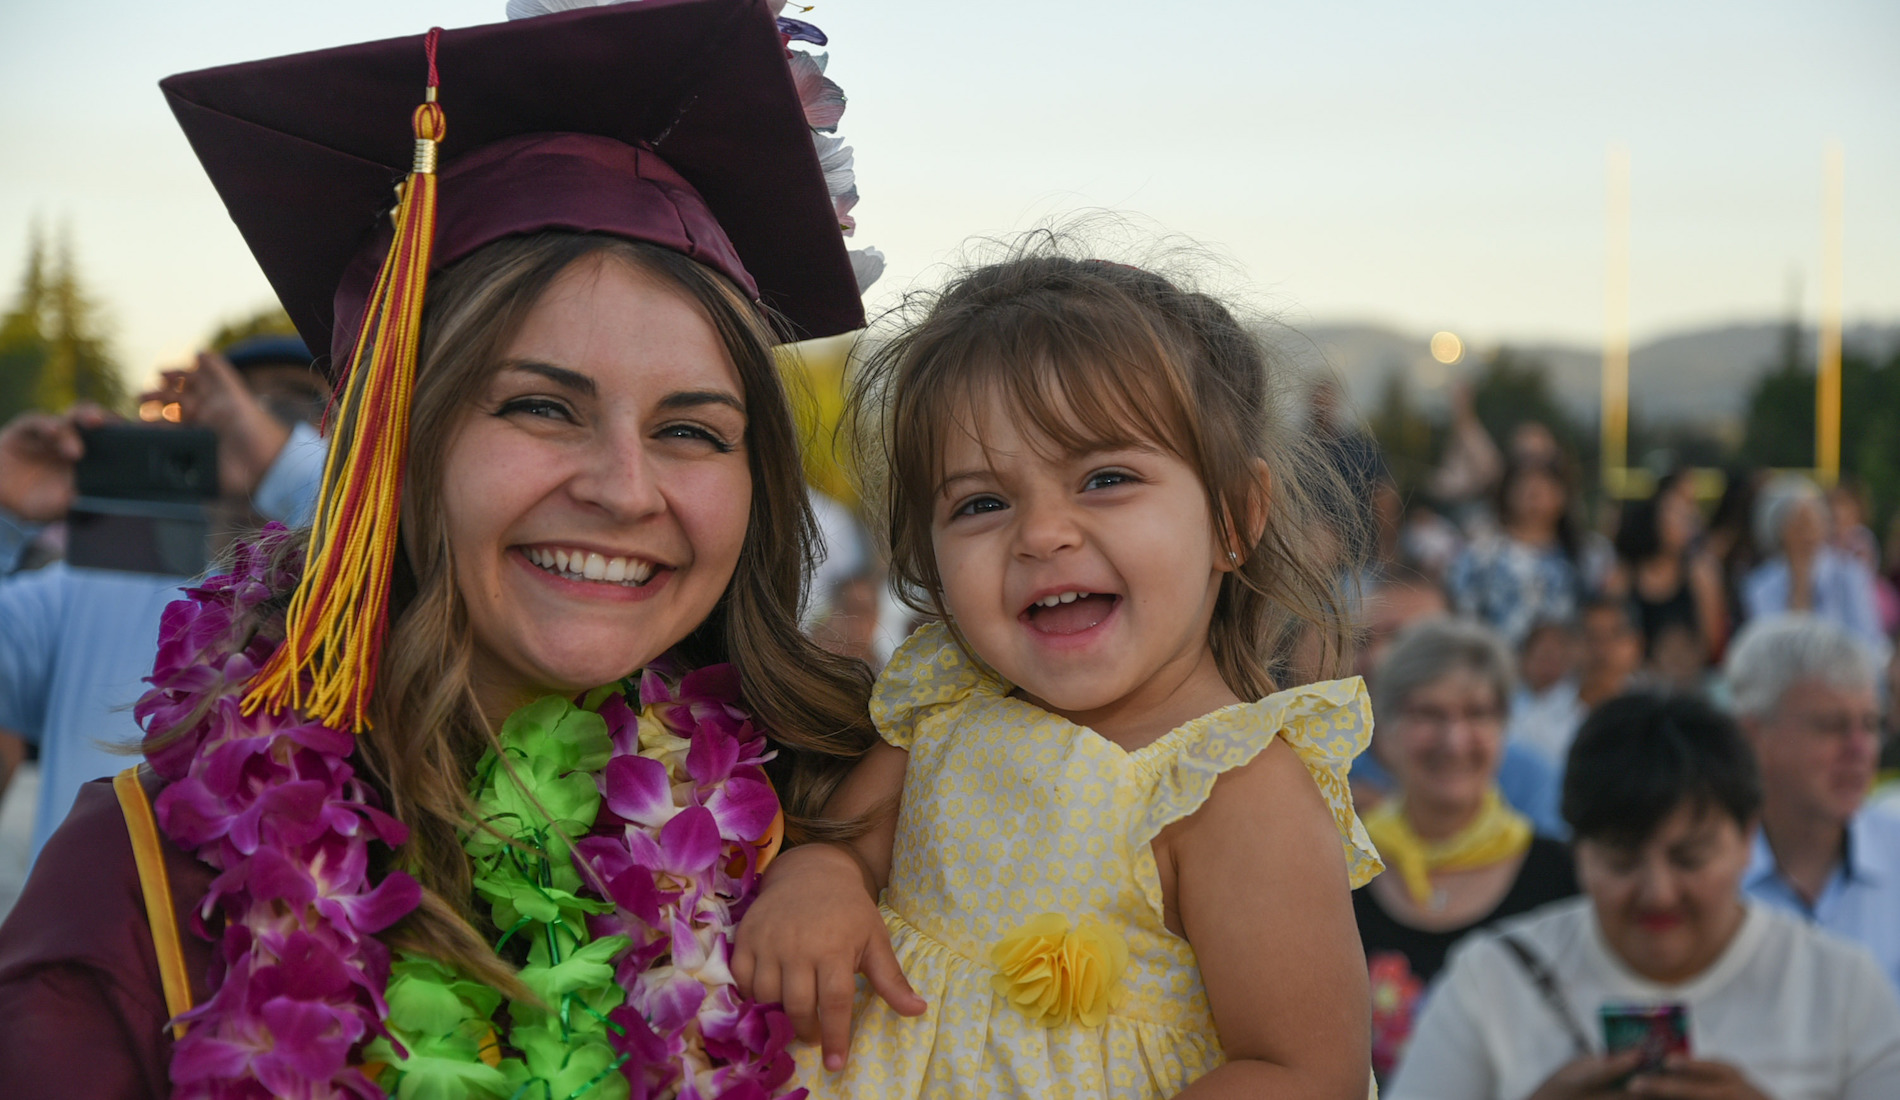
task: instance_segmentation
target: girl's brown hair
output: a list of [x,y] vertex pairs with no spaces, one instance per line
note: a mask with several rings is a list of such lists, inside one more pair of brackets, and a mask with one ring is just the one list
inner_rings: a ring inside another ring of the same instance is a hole
[[1218,545],[1233,549],[1237,566],[1222,579],[1209,640],[1223,679],[1243,699],[1267,695],[1296,669],[1296,653],[1317,653],[1309,674],[1344,667],[1353,643],[1345,569],[1366,545],[1365,524],[1316,442],[1291,427],[1280,382],[1260,342],[1221,301],[1139,267],[1061,254],[1062,238],[1047,232],[1032,236],[1001,261],[972,268],[937,290],[914,296],[898,313],[918,318],[870,354],[853,388],[851,414],[860,465],[881,488],[894,576],[913,609],[947,619],[930,533],[946,444],[952,433],[980,431],[970,419],[987,398],[1000,398],[1028,435],[1067,455],[1152,442],[1190,463],[1205,487]]
[[[798,618],[817,532],[801,477],[796,431],[775,361],[773,332],[756,308],[727,279],[672,250],[609,236],[545,232],[490,244],[437,275],[429,288],[413,402],[401,545],[392,583],[390,624],[371,708],[373,730],[360,740],[360,759],[411,837],[394,858],[424,886],[422,907],[389,933],[389,942],[439,958],[515,997],[533,998],[491,946],[472,904],[471,870],[461,839],[476,824],[467,785],[475,764],[495,738],[477,705],[471,671],[472,640],[446,536],[441,490],[449,443],[529,313],[558,275],[583,259],[624,264],[695,302],[716,332],[739,374],[748,415],[746,439],[753,488],[749,524],[733,578],[709,618],[673,650],[690,666],[730,660],[741,673],[744,702],[779,750],[768,769],[785,808],[788,844],[835,832],[819,815],[849,766],[876,740],[866,712],[871,677],[862,665],[819,649],[800,633]],[[302,540],[291,539],[281,553],[300,550]]]

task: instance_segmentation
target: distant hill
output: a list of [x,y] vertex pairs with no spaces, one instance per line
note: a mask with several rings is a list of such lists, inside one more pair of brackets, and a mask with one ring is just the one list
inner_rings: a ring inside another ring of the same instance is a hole
[[[1779,360],[1785,325],[1774,321],[1707,328],[1661,337],[1631,348],[1632,403],[1639,416],[1654,422],[1735,423],[1744,414],[1748,392],[1759,375]],[[1306,371],[1328,366],[1342,378],[1352,401],[1363,414],[1375,407],[1387,377],[1396,371],[1407,374],[1415,399],[1427,407],[1442,407],[1446,396],[1442,380],[1453,374],[1472,371],[1488,349],[1468,350],[1464,361],[1449,369],[1434,362],[1427,349],[1428,333],[1409,333],[1376,324],[1315,324],[1276,333],[1271,341]],[[1600,392],[1601,350],[1574,345],[1525,343],[1508,346],[1547,363],[1555,393],[1574,409],[1581,423],[1595,423]],[[1900,324],[1864,325],[1850,326],[1843,337],[1846,346],[1883,356],[1900,347]],[[1812,358],[1817,336],[1812,328],[1802,331],[1801,345]]]

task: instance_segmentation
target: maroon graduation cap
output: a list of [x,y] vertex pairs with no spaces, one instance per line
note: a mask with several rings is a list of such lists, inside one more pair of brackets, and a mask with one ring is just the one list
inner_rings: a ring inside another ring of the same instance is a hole
[[302,578],[287,612],[286,640],[250,684],[244,710],[298,708],[334,727],[363,731],[384,638],[422,306],[428,275],[492,241],[546,229],[607,233],[673,248],[713,268],[791,323],[796,337],[819,337],[863,327],[861,300],[777,27],[765,0],[643,0],[635,2],[302,54],[169,77],[160,85],[229,212],[310,348],[328,348],[335,386],[330,447]]
[[[794,324],[801,339],[863,327],[862,303],[774,20],[764,0],[645,0],[441,32],[435,55],[447,132],[439,147],[440,187],[433,266],[437,270],[492,240],[546,228],[607,232],[675,248],[721,271]],[[430,76],[425,36],[417,35],[171,76],[160,86],[227,209],[309,347],[345,357],[370,274],[383,257],[395,187],[410,171],[415,141],[409,123]],[[354,265],[362,283],[338,301],[339,288]]]

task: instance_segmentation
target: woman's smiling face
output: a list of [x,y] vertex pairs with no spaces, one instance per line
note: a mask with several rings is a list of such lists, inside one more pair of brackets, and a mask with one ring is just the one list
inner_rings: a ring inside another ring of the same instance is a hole
[[1580,886],[1591,899],[1603,938],[1630,969],[1653,981],[1672,984],[1686,981],[1703,972],[1722,955],[1743,917],[1740,887],[1751,853],[1751,825],[1740,824],[1721,810],[1685,802],[1662,821],[1650,836],[1630,846],[1582,838],[1574,845]]
[[1003,677],[1045,708],[1095,728],[1121,707],[1163,700],[1196,671],[1211,667],[1209,628],[1222,574],[1230,568],[1215,536],[1205,489],[1189,464],[1162,449],[1138,447],[1064,455],[1051,442],[1026,434],[997,398],[974,410],[969,431],[951,431],[933,514],[933,545],[946,608],[971,647]]
[[750,516],[752,482],[746,447],[747,420],[742,384],[721,340],[697,304],[680,291],[622,261],[596,255],[576,262],[552,282],[503,353],[503,365],[472,398],[447,452],[442,483],[446,536],[473,637],[476,683],[491,714],[545,692],[575,693],[620,679],[677,643],[708,617],[733,577]]

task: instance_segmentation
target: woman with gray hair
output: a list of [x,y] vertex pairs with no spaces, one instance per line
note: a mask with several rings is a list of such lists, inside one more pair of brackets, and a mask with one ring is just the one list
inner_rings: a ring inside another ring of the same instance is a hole
[[1563,843],[1536,835],[1532,823],[1503,800],[1496,780],[1504,752],[1506,711],[1514,677],[1511,657],[1494,631],[1469,620],[1442,618],[1420,622],[1401,634],[1375,672],[1372,687],[1376,728],[1372,751],[1396,779],[1395,795],[1365,817],[1365,824],[1389,871],[1355,893],[1355,912],[1373,983],[1374,1070],[1388,1073],[1402,1054],[1425,989],[1456,942],[1475,930],[1577,892],[1573,866]]
[[1754,521],[1756,545],[1770,556],[1746,576],[1742,584],[1742,602],[1749,621],[1782,612],[1808,612],[1833,622],[1870,645],[1883,656],[1890,644],[1879,624],[1873,576],[1866,566],[1828,544],[1829,516],[1824,496],[1812,481],[1796,475],[1784,475],[1768,483],[1756,506]]

